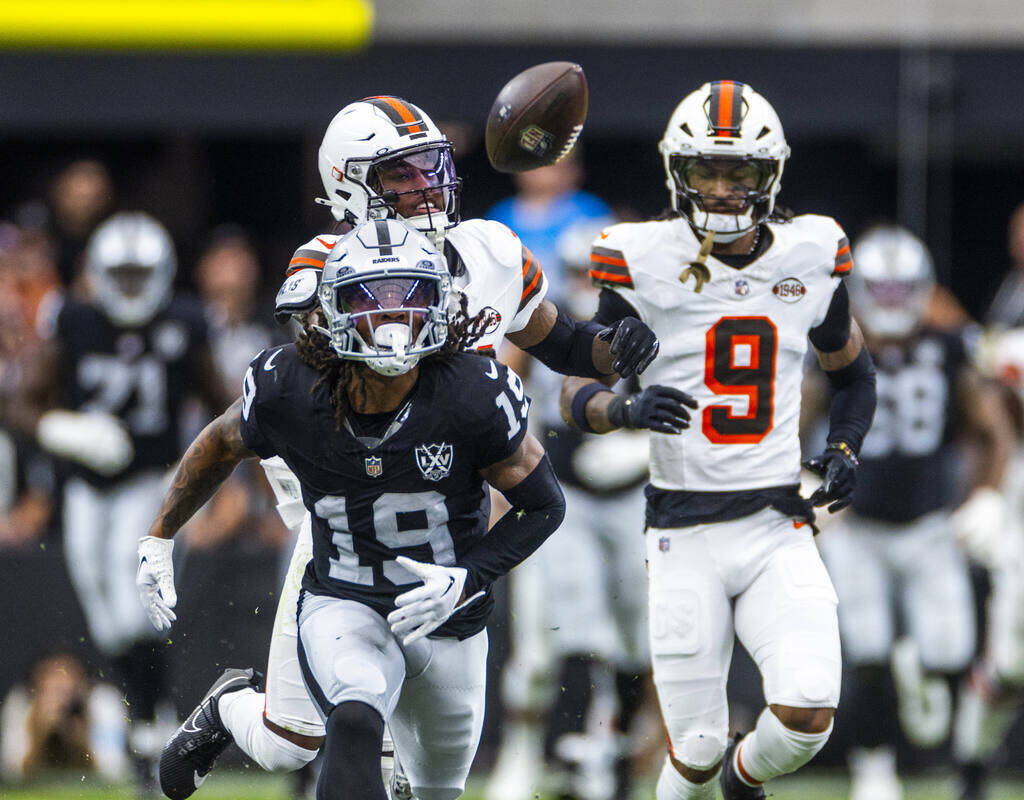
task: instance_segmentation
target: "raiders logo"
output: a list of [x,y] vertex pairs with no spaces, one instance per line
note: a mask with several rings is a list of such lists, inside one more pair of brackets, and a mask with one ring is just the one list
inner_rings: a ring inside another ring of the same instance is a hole
[[445,443],[438,444],[422,444],[416,447],[414,453],[417,465],[425,479],[432,481],[439,481],[449,475],[453,460],[453,445]]

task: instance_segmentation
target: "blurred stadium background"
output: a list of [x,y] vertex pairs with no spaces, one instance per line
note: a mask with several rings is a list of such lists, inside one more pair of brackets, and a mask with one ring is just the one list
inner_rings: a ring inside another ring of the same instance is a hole
[[[181,4],[175,19],[116,0],[99,0],[82,6],[44,1],[0,4],[0,123],[3,302],[17,304],[28,266],[14,242],[24,231],[52,232],[52,189],[59,172],[78,159],[97,159],[111,174],[115,208],[147,210],[170,227],[179,251],[178,284],[195,290],[194,264],[213,233],[230,224],[247,233],[260,260],[259,292],[265,309],[294,247],[328,226],[328,212],[312,200],[321,194],[315,154],[326,123],[343,104],[371,94],[403,95],[429,111],[456,143],[465,218],[478,216],[515,190],[510,179],[491,170],[483,150],[483,125],[494,94],[511,75],[538,62],[569,59],[583,65],[590,85],[590,112],[582,140],[587,189],[617,207],[645,216],[660,212],[667,200],[657,142],[670,112],[684,94],[709,79],[732,78],[750,83],[777,108],[794,152],[786,168],[782,201],[796,210],[833,215],[853,238],[877,218],[894,218],[923,237],[932,249],[939,277],[974,318],[982,316],[1008,266],[1007,222],[1024,195],[1024,17],[1016,0],[861,0],[797,0],[784,4],[752,0],[720,0],[714,3],[512,0],[293,2]],[[273,534],[252,536],[242,535],[197,551],[178,578],[183,600],[172,648],[180,713],[189,709],[221,665],[259,665],[264,659],[281,565]],[[55,520],[35,540],[0,542],[1,698],[44,655],[59,649],[77,655],[97,675],[108,668],[92,646],[65,572]],[[801,778],[777,783],[777,797],[843,797],[840,726],[831,744]],[[285,797],[285,782],[250,772],[211,781],[200,797]],[[89,780],[50,784],[28,792],[0,782],[0,798],[121,797]],[[733,687],[738,706],[759,707],[759,687],[749,665],[738,659]],[[481,781],[494,757],[501,712],[494,696],[477,765]],[[945,755],[907,754],[905,759],[923,775],[942,774]],[[1024,738],[1019,725],[1004,763],[1007,781],[1024,762]],[[951,797],[951,785],[936,778],[907,797]],[[499,616],[492,629],[495,668],[504,657],[504,621]],[[55,269],[61,239],[34,254]],[[1024,797],[1024,789],[1007,782],[994,797]],[[5,352],[3,381],[17,380],[6,367],[18,360]]]

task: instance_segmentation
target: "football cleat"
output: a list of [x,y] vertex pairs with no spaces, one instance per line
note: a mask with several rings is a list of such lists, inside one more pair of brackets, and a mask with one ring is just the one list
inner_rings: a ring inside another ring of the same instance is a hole
[[732,737],[723,757],[722,766],[720,773],[720,785],[724,800],[764,800],[766,797],[763,786],[752,787],[742,781],[736,771],[734,765],[734,755],[744,735],[738,733]]
[[170,800],[182,800],[191,796],[205,780],[218,758],[234,740],[221,721],[218,709],[218,701],[225,694],[247,688],[257,689],[261,676],[252,669],[229,668],[225,671],[210,688],[200,703],[164,747],[159,762],[159,778],[162,791]]

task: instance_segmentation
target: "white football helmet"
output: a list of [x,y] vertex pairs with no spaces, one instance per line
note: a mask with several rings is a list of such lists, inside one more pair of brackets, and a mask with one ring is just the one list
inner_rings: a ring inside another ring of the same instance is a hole
[[454,294],[445,258],[427,238],[406,224],[395,220],[370,220],[359,225],[337,242],[325,264],[319,290],[319,297],[327,328],[319,330],[329,336],[332,347],[342,358],[363,361],[375,371],[386,376],[402,375],[412,369],[423,356],[440,349],[446,342],[448,331],[448,313]]
[[869,335],[883,339],[900,339],[910,335],[921,325],[935,282],[935,277],[932,259],[925,245],[909,231],[894,225],[884,225],[873,228],[861,236],[854,246],[852,252],[854,268],[846,279],[853,311],[859,323]]
[[[662,155],[673,208],[685,216],[700,236],[714,230],[716,242],[732,242],[753,229],[771,214],[779,191],[785,162],[790,153],[779,118],[768,101],[746,84],[730,80],[710,82],[685,97],[673,111],[659,146]],[[719,193],[707,191],[711,186],[709,180],[724,177],[732,184],[725,190],[742,196],[743,204],[738,213],[709,210],[707,200]]]
[[[456,177],[451,144],[428,116],[417,106],[395,97],[376,96],[350,104],[337,113],[328,127],[319,150],[318,165],[327,198],[318,198],[317,202],[328,205],[336,219],[356,224],[367,220],[393,218],[397,216],[395,207],[401,195],[415,192],[423,196],[424,213],[408,217],[406,221],[439,244],[446,230],[458,223],[461,181]],[[424,187],[402,192],[382,190],[379,179],[380,168],[404,165],[418,169],[424,180]],[[430,210],[427,194],[440,198],[441,209]]]
[[127,327],[141,325],[147,322],[170,301],[176,268],[176,258],[172,239],[164,226],[144,212],[126,212],[113,215],[99,226],[90,239],[85,252],[85,271],[97,302],[108,317],[117,325]]

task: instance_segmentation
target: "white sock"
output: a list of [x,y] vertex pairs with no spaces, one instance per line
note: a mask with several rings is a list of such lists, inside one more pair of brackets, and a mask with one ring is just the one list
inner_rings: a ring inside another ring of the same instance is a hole
[[714,800],[717,779],[713,778],[706,782],[699,784],[691,782],[678,772],[672,764],[670,759],[666,758],[656,786],[656,800]]
[[285,772],[297,770],[315,758],[318,751],[304,748],[273,733],[263,724],[263,712],[265,695],[248,688],[222,695],[218,703],[218,708],[221,719],[240,749],[264,770],[278,772]]
[[803,733],[786,728],[767,707],[761,714],[754,731],[747,735],[735,750],[734,765],[741,780],[749,785],[757,785],[777,776],[793,772],[811,760],[825,744],[832,730],[832,723],[826,731],[819,733]]

